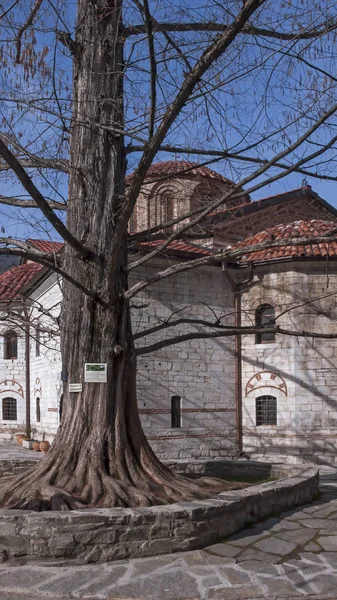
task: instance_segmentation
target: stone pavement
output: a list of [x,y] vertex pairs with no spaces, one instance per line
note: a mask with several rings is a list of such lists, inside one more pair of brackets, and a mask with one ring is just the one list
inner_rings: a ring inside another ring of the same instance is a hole
[[256,600],[266,599],[293,600],[301,598],[308,600],[318,600],[337,599],[337,472],[325,467],[321,481],[321,498],[313,504],[300,507],[247,529],[222,542],[197,551],[140,559],[124,560],[107,564],[79,566],[73,563],[12,566],[0,565],[0,600],[59,600],[63,599],[104,600]]

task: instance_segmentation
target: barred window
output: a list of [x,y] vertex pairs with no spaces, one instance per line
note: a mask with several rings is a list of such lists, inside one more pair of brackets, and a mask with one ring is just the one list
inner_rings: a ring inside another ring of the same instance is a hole
[[277,400],[274,396],[267,395],[256,398],[256,426],[267,425],[277,425]]
[[[257,308],[255,315],[255,324],[258,329],[267,329],[275,326],[275,310],[273,306],[268,304],[263,304]],[[266,332],[260,331],[256,336],[255,343],[259,344],[262,343],[275,342],[275,332]]]
[[174,428],[180,428],[181,426],[181,397],[179,396],[172,396],[171,399],[171,427]]
[[16,359],[17,357],[17,341],[18,337],[16,332],[12,330],[8,331],[4,334],[4,359]]
[[9,397],[7,397],[2,399],[2,418],[4,421],[11,420],[17,420],[17,402],[15,398]]

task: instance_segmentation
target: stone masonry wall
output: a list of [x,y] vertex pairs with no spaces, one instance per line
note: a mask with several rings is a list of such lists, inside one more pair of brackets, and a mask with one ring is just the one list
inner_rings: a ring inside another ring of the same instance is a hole
[[[203,457],[208,458],[235,455],[235,414],[233,338],[214,340],[198,339],[171,346],[140,357],[138,361],[138,393],[141,418],[150,443],[160,458],[165,459]],[[171,277],[159,284],[150,286],[145,293],[135,299],[133,311],[133,321],[135,333],[159,323],[171,316],[175,318],[196,318],[214,321],[214,315],[228,315],[223,323],[233,321],[233,296],[219,267],[209,267]],[[59,426],[59,408],[63,385],[61,381],[61,361],[59,349],[59,337],[41,333],[40,356],[36,356],[36,331],[33,326],[39,322],[43,328],[56,326],[43,315],[39,306],[57,316],[60,310],[61,290],[55,276],[51,276],[33,294],[34,305],[30,347],[31,357],[31,419],[34,438],[52,440]],[[164,337],[171,337],[178,334],[200,331],[197,326],[182,325],[138,340],[137,345],[153,344]],[[164,259],[159,259],[151,266],[147,265],[132,274],[129,285],[143,277],[149,276],[154,270],[165,268],[172,263]],[[181,427],[171,427],[171,396],[181,396]],[[23,348],[19,359],[14,366],[21,365],[21,371],[18,375],[21,386],[24,379]],[[18,424],[25,424],[25,410],[19,414]],[[37,421],[37,402],[40,398],[40,421]],[[20,401],[24,410],[24,391]]]
[[[253,336],[243,338],[243,405],[244,449],[256,456],[281,455],[294,462],[309,461],[335,464],[337,451],[337,339],[317,339],[277,335],[274,343],[256,344]],[[312,332],[336,333],[336,303],[334,290],[337,282],[337,272],[336,263],[330,263],[327,277],[326,264],[321,262],[307,261],[302,263],[273,265],[259,269],[259,274],[263,275],[263,286],[256,286],[244,295],[245,321],[252,320],[257,305],[266,303],[275,304],[276,318],[283,310],[285,314],[277,319],[278,324],[287,329],[300,332],[304,330]],[[277,398],[277,426],[256,426],[255,404],[256,398],[263,395],[271,395]]]
[[[235,415],[233,338],[215,340],[198,339],[166,347],[138,358],[138,393],[140,413],[146,434],[157,455],[162,459],[172,458],[217,457],[235,454]],[[146,307],[134,311],[135,332],[151,327],[169,318],[194,318],[214,320],[214,313],[219,316],[228,315],[224,322],[233,322],[233,296],[220,268],[210,267],[179,274],[148,288],[147,293],[137,298],[137,303]],[[197,326],[180,325],[179,328],[171,328],[137,341],[137,346],[150,345],[165,337],[170,338],[175,335],[200,331]],[[181,396],[182,410],[181,427],[171,427],[171,396]],[[170,261],[162,260],[151,266],[140,269],[133,276],[134,280],[150,275],[153,270],[167,267]]]
[[[38,356],[36,350],[36,331],[33,326],[30,345],[31,349],[31,419],[34,437],[40,439],[44,438],[52,441],[59,425],[59,416],[60,400],[64,386],[61,381],[61,363],[59,329],[58,324],[41,312],[40,306],[54,317],[59,317],[62,297],[60,284],[56,275],[52,275],[31,295],[34,302],[34,308],[32,312],[32,320],[34,324],[39,323],[42,329],[46,328],[45,332],[41,331],[40,338],[40,355]],[[40,401],[40,421],[38,421],[37,402],[38,397]],[[56,333],[48,333],[49,329]]]
[[[0,429],[3,431],[16,431],[25,420],[25,338],[24,333],[20,327],[13,327],[12,323],[5,320],[1,325],[0,332]],[[15,329],[18,336],[17,346],[18,350],[17,358],[9,359],[4,359],[4,339],[3,335],[6,331]],[[17,420],[3,420],[3,399],[9,397],[15,399],[17,408]]]

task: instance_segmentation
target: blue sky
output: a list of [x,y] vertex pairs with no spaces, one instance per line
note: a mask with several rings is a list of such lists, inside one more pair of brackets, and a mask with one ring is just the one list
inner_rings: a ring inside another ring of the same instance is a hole
[[[170,131],[167,142],[174,145],[200,147],[204,149],[232,148],[245,154],[245,147],[255,143],[266,133],[284,125],[284,131],[261,144],[251,154],[269,159],[295,139],[298,134],[297,125],[290,124],[302,110],[301,128],[307,127],[337,98],[335,82],[326,81],[326,77],[288,57],[281,72],[278,65],[280,44],[270,40],[245,40],[236,46],[203,78],[203,85],[212,95],[207,102],[196,93],[193,102],[186,107]],[[32,151],[51,156],[58,145],[63,156],[67,154],[66,146],[60,144],[60,118],[53,115],[61,108],[66,122],[70,115],[71,61],[63,47],[55,42],[54,27],[73,33],[75,4],[56,0],[45,12],[37,33],[36,51],[41,53],[44,48],[48,48],[46,63],[52,71],[56,58],[57,76],[53,84],[50,77],[26,76],[22,68],[9,64],[3,71],[1,82],[4,101],[1,106],[2,131],[13,134]],[[138,43],[134,51],[130,42],[126,47],[126,57],[132,51],[132,59],[137,61],[131,66],[125,90],[127,118],[143,138],[148,124],[141,114],[149,114],[149,77],[146,71],[148,64],[146,43]],[[227,19],[224,9],[237,10],[238,2],[229,0],[225,3],[197,0],[150,2],[151,10],[158,19],[182,21],[207,19],[215,22]],[[328,15],[336,16],[337,8],[334,2],[327,0],[322,9],[307,0],[289,2],[277,1],[267,3],[267,9],[258,18],[259,26],[271,26],[278,19],[278,10],[287,5],[287,14],[297,14],[295,23],[320,25]],[[22,238],[31,237],[56,238],[50,227],[36,210],[21,210],[0,205],[0,226],[4,228],[6,234]],[[323,198],[337,208],[337,184],[297,174],[292,174],[252,194],[253,200],[301,187],[304,179]],[[166,51],[165,70],[158,66],[158,115],[172,99],[177,91],[186,65],[177,62],[176,57]],[[337,73],[335,38],[318,49],[302,44],[285,45],[292,54],[298,53],[313,65]],[[67,197],[67,187],[64,176],[58,176],[50,181],[34,175],[35,182],[47,197],[60,200]],[[209,166],[237,182],[250,171],[249,164],[223,161]],[[183,44],[193,65],[207,40],[202,34],[198,38],[193,34],[184,34]],[[5,195],[23,195],[23,191],[17,183],[15,177],[1,174],[1,193]],[[303,151],[311,151],[315,145],[326,142],[337,127],[337,123],[333,118]],[[175,154],[161,152],[155,160],[184,159],[201,162],[197,155]],[[321,166],[323,174],[328,168],[334,174],[335,153],[333,149],[327,156],[330,162]],[[128,9],[124,18],[137,23],[141,20],[134,9]],[[164,50],[163,37],[158,35],[156,45],[157,57]],[[138,153],[129,155],[129,170],[133,170],[139,157]],[[58,90],[58,101],[40,99],[48,98],[54,87]],[[289,22],[285,18],[280,27],[289,32]],[[289,158],[289,163],[302,157],[300,152]],[[30,5],[26,0],[20,1],[26,11]],[[38,104],[27,106],[27,100],[33,102],[39,97]],[[47,107],[50,113],[41,113],[41,107]],[[11,88],[13,79],[19,84]],[[233,77],[242,71],[242,78]],[[19,98],[23,104],[13,103]],[[222,82],[217,90],[216,82]]]

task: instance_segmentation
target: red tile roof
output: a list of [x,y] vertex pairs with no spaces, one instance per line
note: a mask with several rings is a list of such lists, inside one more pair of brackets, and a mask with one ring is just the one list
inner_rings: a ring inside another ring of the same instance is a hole
[[[250,252],[241,257],[240,262],[272,260],[286,258],[311,257],[337,257],[337,241],[304,244],[296,246],[291,244],[291,239],[302,238],[311,238],[329,235],[331,231],[337,228],[337,222],[319,220],[302,220],[287,224],[282,224],[266,230],[242,241],[232,247],[233,250],[239,249],[271,241],[271,245],[267,248],[260,250]],[[289,240],[289,244],[282,246],[272,247],[273,241],[278,242],[282,240]]]
[[29,239],[28,238],[27,243],[34,247],[36,249],[43,252],[50,253],[57,252],[62,248],[64,244],[60,242],[47,240]]
[[42,270],[43,266],[33,262],[31,263],[26,263],[19,266],[15,266],[0,275],[0,302],[7,302],[19,298],[21,290]]
[[311,193],[318,197],[312,190],[311,186],[305,186],[289,191],[291,192],[283,192],[279,194],[252,201],[242,203],[221,211],[216,211],[209,214],[208,217],[215,216],[224,216],[228,217],[231,216],[240,217],[246,214],[245,208],[246,209],[251,212],[261,209],[270,205],[270,203],[276,203],[280,201],[286,201],[291,200],[295,197],[303,195],[306,193]]
[[[206,178],[216,180],[230,185],[234,185],[232,181],[228,179],[219,173],[205,166],[201,166],[196,163],[188,161],[182,161],[168,160],[170,161],[159,162],[151,165],[147,172],[145,179],[148,179],[165,176],[171,176],[176,175],[180,177],[199,178],[199,179]],[[127,182],[131,181],[133,174],[129,174],[126,179]]]
[[[184,253],[185,254],[190,254],[204,256],[208,256],[214,253],[212,249],[176,240],[170,243],[160,254],[168,254],[172,255]],[[163,244],[165,240],[160,240],[146,242],[142,242],[135,244],[134,249],[142,250],[150,252],[151,251]]]

